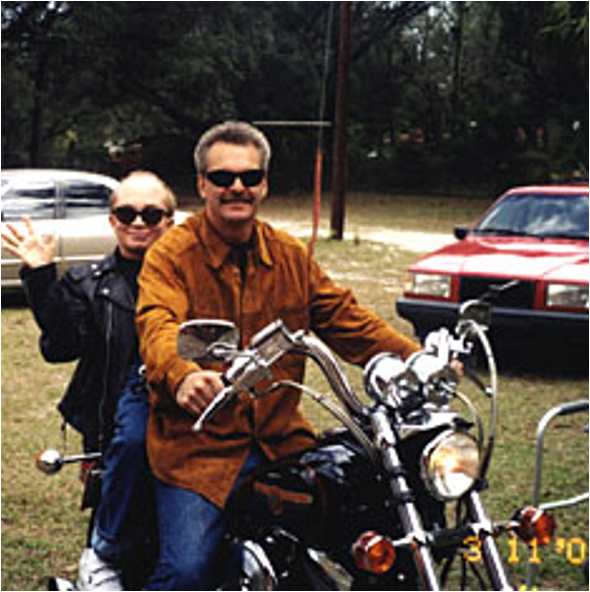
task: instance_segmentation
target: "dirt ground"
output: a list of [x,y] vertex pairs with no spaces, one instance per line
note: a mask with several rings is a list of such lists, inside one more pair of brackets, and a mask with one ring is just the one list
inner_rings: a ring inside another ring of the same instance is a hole
[[[419,253],[427,253],[451,243],[455,240],[451,234],[443,233],[398,230],[382,227],[353,225],[345,230],[345,240],[360,240],[392,245],[404,250]],[[309,239],[311,232],[311,224],[290,221],[285,219],[267,217],[269,222],[303,240]],[[322,224],[319,231],[319,238],[327,238],[329,234],[329,228],[327,224]]]

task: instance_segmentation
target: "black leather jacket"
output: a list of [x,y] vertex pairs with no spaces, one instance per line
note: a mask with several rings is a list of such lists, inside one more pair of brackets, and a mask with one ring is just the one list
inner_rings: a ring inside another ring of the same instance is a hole
[[82,433],[85,451],[98,450],[105,448],[112,434],[114,412],[118,398],[138,350],[135,322],[135,298],[121,271],[120,257],[114,252],[100,261],[70,269],[58,281],[56,264],[33,269],[23,268],[21,275],[30,306],[41,331],[40,346],[43,357],[49,362],[79,361],[65,394],[58,407],[66,422]]

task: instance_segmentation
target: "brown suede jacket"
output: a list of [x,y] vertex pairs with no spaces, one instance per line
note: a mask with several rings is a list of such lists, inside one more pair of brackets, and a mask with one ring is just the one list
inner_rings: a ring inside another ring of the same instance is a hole
[[[347,362],[362,365],[378,352],[389,351],[406,357],[420,348],[374,314],[357,304],[351,291],[335,285],[299,241],[263,222],[257,222],[253,247],[249,250],[245,269],[241,272],[230,247],[215,231],[202,212],[167,232],[148,252],[141,272],[137,322],[142,355],[151,389],[151,409],[147,439],[150,462],[156,475],[167,483],[196,491],[218,506],[223,507],[252,444],[256,443],[270,460],[301,451],[313,443],[313,431],[299,411],[300,394],[286,387],[256,401],[242,394],[216,416],[197,434],[190,431],[195,419],[177,405],[174,394],[186,375],[200,368],[194,363],[180,359],[176,350],[179,325],[189,319],[205,318],[230,320],[239,327],[242,345],[247,345],[254,334],[271,322],[281,318],[291,330],[311,330]],[[297,355],[286,355],[272,368],[275,379],[304,380],[304,359]]]

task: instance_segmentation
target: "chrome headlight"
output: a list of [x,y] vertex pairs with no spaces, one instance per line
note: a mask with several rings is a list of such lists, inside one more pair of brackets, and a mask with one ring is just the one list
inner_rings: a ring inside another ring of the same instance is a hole
[[589,289],[588,285],[582,284],[550,283],[547,285],[546,298],[546,305],[549,307],[562,307],[588,309],[588,305]]
[[441,434],[426,446],[422,453],[421,464],[422,477],[432,495],[444,501],[457,499],[467,492],[473,485],[479,473],[480,465],[480,458],[478,446],[474,438],[467,433],[448,430]]

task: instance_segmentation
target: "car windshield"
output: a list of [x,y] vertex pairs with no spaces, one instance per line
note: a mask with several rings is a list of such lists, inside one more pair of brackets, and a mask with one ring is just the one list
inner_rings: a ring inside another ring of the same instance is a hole
[[589,200],[588,195],[566,195],[565,194],[520,194],[510,195],[503,199],[474,229],[475,235],[489,234],[511,236],[532,236],[540,238],[555,238],[588,239],[589,231]]

